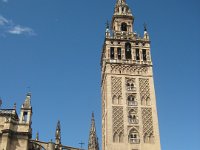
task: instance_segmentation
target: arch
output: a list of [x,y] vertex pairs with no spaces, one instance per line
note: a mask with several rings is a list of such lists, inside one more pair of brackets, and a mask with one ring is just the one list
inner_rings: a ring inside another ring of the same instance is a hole
[[127,31],[127,25],[124,21],[121,25],[121,31]]
[[144,135],[144,143],[149,143],[149,137],[146,132]]
[[117,133],[114,133],[113,137],[113,141],[114,143],[118,143],[119,141],[119,137]]
[[132,80],[128,80],[127,83],[126,87],[127,85],[127,90],[129,91],[133,91],[135,87],[133,81]]
[[146,101],[146,105],[149,106],[151,105],[151,101],[149,97],[147,97]]
[[129,116],[128,117],[129,123],[134,124],[138,124],[138,116],[137,116],[135,111],[134,110],[130,110],[129,112]]
[[118,100],[115,94],[112,99],[112,103],[114,104],[118,104]]
[[154,137],[152,133],[151,133],[149,137],[149,141],[150,143],[154,143]]
[[129,140],[129,143],[134,144],[138,144],[140,141],[139,134],[138,130],[137,130],[134,128],[132,128],[129,133],[129,138],[128,136]]
[[122,143],[123,141],[124,136],[122,132],[119,134],[119,143]]
[[122,97],[120,95],[118,98],[118,104],[120,104],[121,106],[122,102]]
[[128,106],[137,106],[137,103],[134,96],[133,95],[129,95],[127,100],[128,102]]
[[143,96],[141,99],[141,105],[143,105],[144,106],[146,102],[145,101]]
[[126,43],[125,46],[125,58],[128,59],[132,59],[131,46],[131,44],[130,43]]

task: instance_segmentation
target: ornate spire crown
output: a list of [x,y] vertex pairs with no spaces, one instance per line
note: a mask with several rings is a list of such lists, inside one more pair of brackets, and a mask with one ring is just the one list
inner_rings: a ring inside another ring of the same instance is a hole
[[94,117],[94,113],[92,113],[91,125],[89,138],[88,149],[89,150],[99,150],[98,138],[97,137],[96,132],[95,121]]
[[60,122],[59,120],[57,124],[55,136],[56,144],[61,144],[61,127]]
[[128,16],[132,16],[131,10],[127,4],[126,5],[126,0],[117,0],[117,2],[115,6],[115,10],[114,15],[119,15]]

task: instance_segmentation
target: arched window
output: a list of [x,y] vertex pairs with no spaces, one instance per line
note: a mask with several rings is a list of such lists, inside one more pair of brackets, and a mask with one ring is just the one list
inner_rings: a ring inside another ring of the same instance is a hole
[[144,143],[149,143],[149,138],[147,134],[145,132],[144,139]]
[[139,137],[139,133],[136,131],[138,130],[132,129],[129,134],[129,143],[134,144],[138,144],[140,141]]
[[115,58],[114,47],[110,47],[110,59],[114,59]]
[[128,106],[137,106],[137,103],[134,96],[133,95],[129,95],[131,96],[128,96]]
[[151,101],[149,97],[147,97],[146,101],[146,105],[149,106],[151,105]]
[[123,22],[121,25],[121,31],[127,31],[127,24]]
[[118,100],[116,96],[114,95],[112,99],[113,104],[118,104]]
[[154,142],[154,138],[153,134],[150,134],[149,139],[149,141],[152,145]]
[[118,143],[119,141],[118,134],[116,133],[114,133],[113,137],[113,141],[114,143]]
[[134,110],[131,110],[129,113],[128,120],[130,124],[138,124],[139,123],[138,118],[136,115]]
[[122,102],[122,97],[120,95],[118,98],[118,104],[120,104],[121,106]]
[[127,90],[129,91],[133,91],[134,89],[134,84],[132,80],[128,80],[127,83]]
[[125,53],[126,59],[132,59],[131,48],[131,44],[130,43],[126,43],[125,46]]
[[119,136],[119,143],[122,143],[123,141],[123,135],[124,137],[123,133],[120,133]]
[[146,49],[142,49],[142,53],[143,61],[147,61],[147,56]]

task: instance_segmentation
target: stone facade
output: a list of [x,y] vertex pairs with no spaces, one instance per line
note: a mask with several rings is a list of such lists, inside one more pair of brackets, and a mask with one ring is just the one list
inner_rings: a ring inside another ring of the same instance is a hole
[[16,110],[16,106],[15,105],[13,109],[0,109],[0,150],[80,150],[80,149],[67,146],[61,144],[61,133],[60,122],[58,122],[55,135],[55,142],[52,141],[48,142],[44,142],[39,140],[39,135],[37,132],[37,136],[35,140],[32,139],[32,130],[31,126],[32,122],[32,112],[31,99],[31,95],[29,92],[26,97],[25,101],[21,108],[20,115],[19,117]]
[[140,37],[137,33],[134,32],[134,17],[132,14],[130,9],[125,0],[117,0],[113,17],[112,16],[111,28],[109,27],[109,23],[107,23],[105,36],[105,41],[103,46],[101,62],[101,70],[102,80],[101,84],[102,100],[102,150],[160,150],[160,142],[158,121],[153,77],[152,62],[150,51],[150,41],[146,26],[144,29],[144,36]]

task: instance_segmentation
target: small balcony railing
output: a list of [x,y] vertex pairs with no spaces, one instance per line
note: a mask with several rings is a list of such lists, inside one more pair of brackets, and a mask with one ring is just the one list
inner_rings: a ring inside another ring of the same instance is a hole
[[129,117],[129,123],[132,124],[138,124],[139,122],[139,120],[137,119],[130,119]]
[[140,139],[130,138],[129,141],[130,144],[139,144],[140,143]]
[[136,101],[129,101],[128,104],[128,106],[137,106],[138,104],[138,102]]

